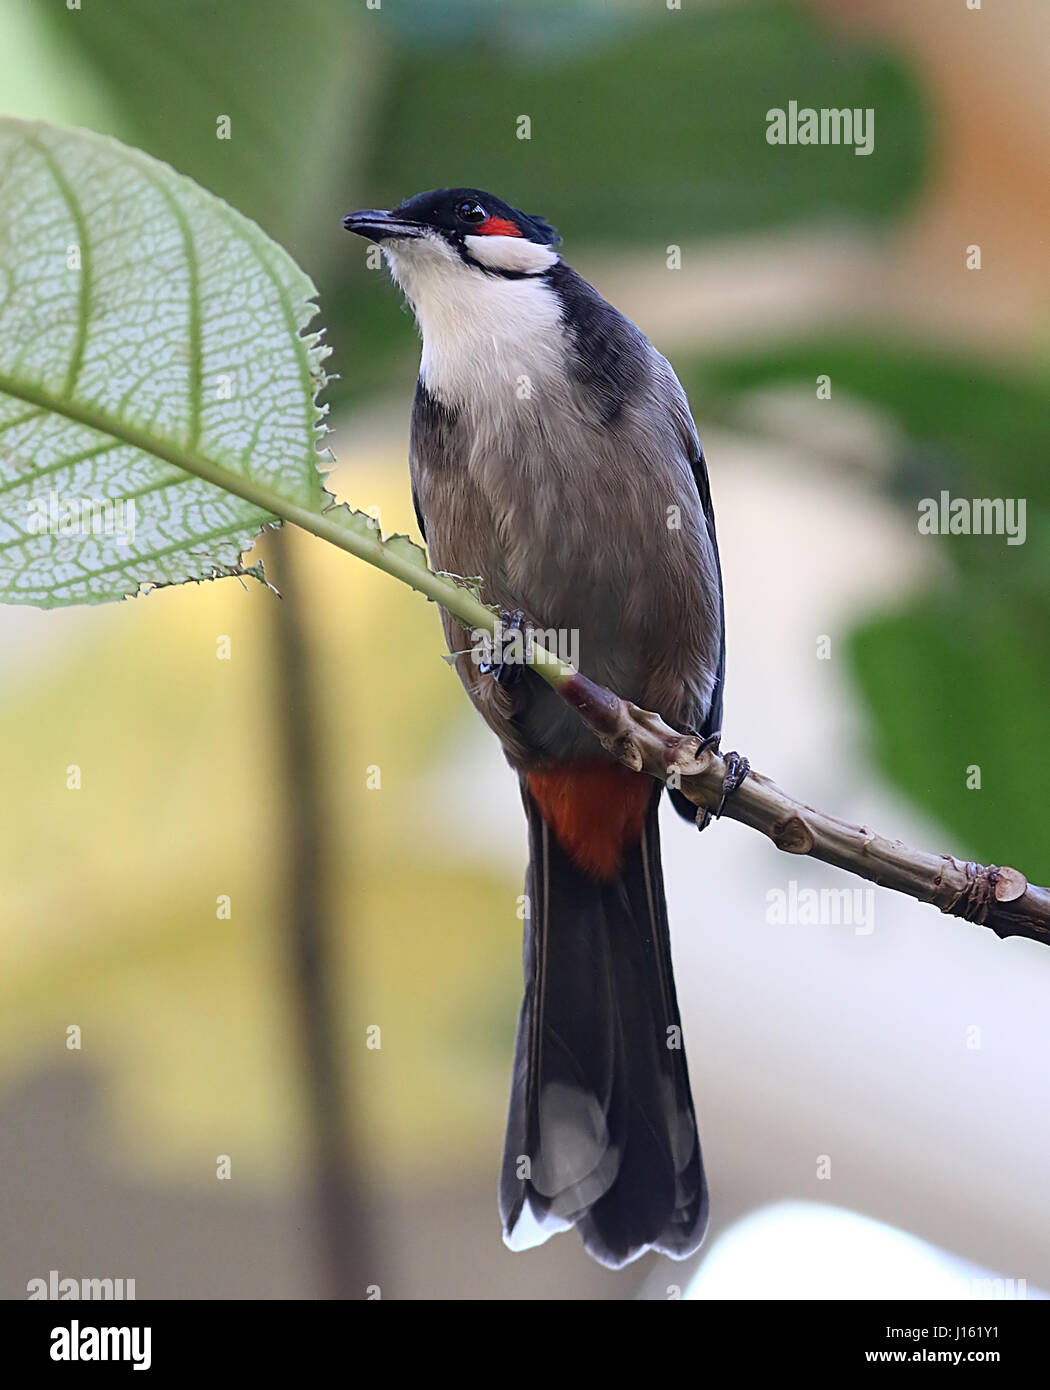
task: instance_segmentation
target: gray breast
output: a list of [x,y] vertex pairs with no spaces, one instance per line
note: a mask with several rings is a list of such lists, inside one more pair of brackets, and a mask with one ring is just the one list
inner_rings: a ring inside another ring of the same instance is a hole
[[[560,633],[582,672],[681,726],[699,727],[711,701],[721,644],[721,596],[716,551],[692,471],[690,437],[696,439],[680,387],[667,365],[632,326],[617,315],[635,337],[627,342],[606,334],[604,363],[596,350],[585,361],[577,346],[566,370],[508,409],[505,396],[494,402],[481,395],[468,405],[446,406],[420,384],[414,408],[411,457],[414,493],[434,566],[457,573],[483,576],[485,598],[507,608],[520,607],[536,626]],[[473,666],[459,662],[460,673],[475,702],[520,761],[520,746],[553,757],[592,755],[596,746],[577,719],[534,678],[522,683],[512,711],[495,706]],[[462,634],[446,625],[453,650],[462,648]]]

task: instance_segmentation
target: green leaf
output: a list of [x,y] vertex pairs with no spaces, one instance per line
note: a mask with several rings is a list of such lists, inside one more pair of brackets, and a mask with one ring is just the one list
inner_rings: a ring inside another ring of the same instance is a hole
[[[800,7],[774,3],[682,7],[572,6],[558,23],[556,14],[534,15],[499,5],[437,6],[430,0],[400,1],[389,13],[401,36],[383,118],[384,138],[372,146],[368,188],[381,207],[446,178],[490,189],[525,209],[550,217],[565,237],[569,256],[583,242],[648,244],[662,258],[666,244],[768,226],[844,220],[880,223],[899,213],[918,187],[927,162],[930,123],[917,76],[904,57],[865,37],[845,35]],[[802,106],[875,110],[875,150],[865,157],[844,146],[771,146],[766,139],[768,109],[786,107],[793,97]],[[520,116],[530,117],[528,139],[518,134]]]
[[847,332],[788,342],[742,354],[697,360],[682,368],[687,385],[708,396],[727,398],[776,383],[795,382],[805,387],[815,413],[823,410],[813,388],[818,374],[828,373],[837,397],[847,392],[889,412],[913,444],[901,461],[897,492],[909,498],[946,486],[957,490],[988,489],[992,477],[999,495],[1026,496],[1050,503],[1046,458],[1050,442],[1050,414],[1045,410],[1048,385],[1044,372],[991,366],[981,358],[923,347],[902,337],[855,336]]
[[729,417],[746,393],[777,383],[797,383],[815,417],[824,409],[812,387],[821,372],[830,375],[837,399],[854,397],[887,413],[902,441],[886,484],[915,528],[917,499],[948,490],[952,496],[1025,498],[1027,517],[1026,544],[1010,547],[1001,536],[930,536],[925,542],[946,565],[941,578],[894,609],[867,617],[849,639],[852,671],[867,711],[873,752],[889,778],[952,832],[956,842],[985,862],[1012,863],[1042,882],[1050,871],[1050,804],[1040,792],[1050,773],[1050,566],[1050,498],[1046,466],[1050,435],[1045,374],[1013,368],[1008,372],[978,360],[909,343],[843,335],[784,344],[727,358],[696,360],[683,375],[702,418]]
[[1046,696],[1050,674],[1050,631],[1044,614],[1013,610],[969,589],[960,594],[932,595],[869,621],[850,639],[851,663],[871,715],[874,752],[884,770],[914,801],[938,817],[961,845],[982,861],[1021,867],[1034,881],[1045,882],[1050,872],[1050,815],[1043,790],[1050,775],[1050,725]]
[[52,29],[42,4],[27,5],[24,0],[0,0],[0,28],[5,40],[0,46],[0,90],[5,114],[31,118],[47,113],[50,120],[107,129],[117,120],[117,98],[72,40],[75,36],[84,12],[74,13],[62,2],[62,30]]
[[[383,67],[376,54],[383,15],[339,0],[194,0],[88,0],[72,14],[63,0],[33,0],[36,23],[52,41],[51,63],[65,73],[75,58],[108,96],[113,109],[107,123],[101,125],[95,107],[64,101],[62,119],[113,135],[168,162],[251,217],[286,246],[301,263],[312,265],[346,253],[347,239],[338,226],[341,215],[357,204],[352,194],[358,162],[370,132],[369,114]],[[36,110],[20,109],[17,114],[55,118],[53,104],[37,103]],[[220,139],[219,122],[224,116],[230,124]]]
[[315,395],[325,381],[320,334],[303,332],[316,312],[312,282],[259,228],[167,166],[101,135],[0,118],[0,547],[0,600],[44,606],[112,600],[150,586],[241,572],[240,556],[260,528],[280,515],[290,519],[320,512],[324,496],[316,445],[321,426]]

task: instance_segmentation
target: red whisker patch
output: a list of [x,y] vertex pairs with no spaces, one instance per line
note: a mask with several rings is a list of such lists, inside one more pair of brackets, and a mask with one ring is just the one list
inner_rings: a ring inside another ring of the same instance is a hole
[[480,223],[476,229],[477,234],[521,237],[522,233],[513,221],[496,217],[488,217],[484,222]]

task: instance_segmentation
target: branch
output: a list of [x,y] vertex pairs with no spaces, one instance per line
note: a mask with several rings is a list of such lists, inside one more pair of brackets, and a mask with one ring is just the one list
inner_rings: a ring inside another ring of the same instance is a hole
[[[753,771],[725,803],[724,814],[763,833],[786,853],[807,855],[991,929],[999,937],[1019,936],[1044,942],[1050,941],[1050,890],[1032,884],[1015,868],[978,864],[915,849],[829,815],[792,798],[770,779]],[[644,772],[677,788],[701,809],[718,810],[727,763],[713,748],[704,749],[698,736],[678,734],[656,714],[641,709],[577,673],[559,686],[559,693],[574,707],[605,748],[632,770]]]
[[[914,849],[823,813],[789,796],[770,779],[752,770],[742,785],[727,799],[724,814],[765,834],[781,851],[807,855],[991,929],[1000,937],[1019,936],[1050,943],[1050,889],[1030,884],[1022,873],[1013,868],[979,864]],[[534,640],[530,645],[530,664],[577,712],[606,749],[632,770],[642,771],[677,788],[699,808],[718,811],[727,764],[715,749],[701,749],[701,739],[673,731],[658,715],[638,707],[593,682]],[[422,552],[404,537],[381,538],[362,515],[340,506],[319,517],[303,508],[284,507],[282,517],[387,572],[437,602],[469,629],[494,632],[499,615],[454,577],[433,572],[426,565]]]

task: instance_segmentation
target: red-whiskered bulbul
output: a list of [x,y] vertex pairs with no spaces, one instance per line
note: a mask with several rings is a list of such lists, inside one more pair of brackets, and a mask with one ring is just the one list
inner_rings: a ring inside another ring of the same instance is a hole
[[[715,738],[720,728],[724,661],[722,585],[706,464],[684,391],[669,364],[634,325],[561,260],[553,227],[475,188],[421,193],[391,211],[356,212],[343,225],[378,244],[414,311],[423,340],[412,422],[410,459],[414,504],[434,568],[484,579],[482,597],[539,629],[577,632],[580,671],[679,728]],[[696,1251],[706,1230],[708,1199],[674,986],[658,833],[659,784],[606,755],[575,713],[527,666],[511,682],[466,651],[458,622],[444,614],[445,635],[463,685],[519,775],[530,837],[524,952],[525,996],[519,1022],[500,1196],[505,1242],[526,1249],[575,1224],[590,1254],[617,1268],[651,1248],[681,1259]],[[673,791],[676,807],[691,820],[697,808]]]

